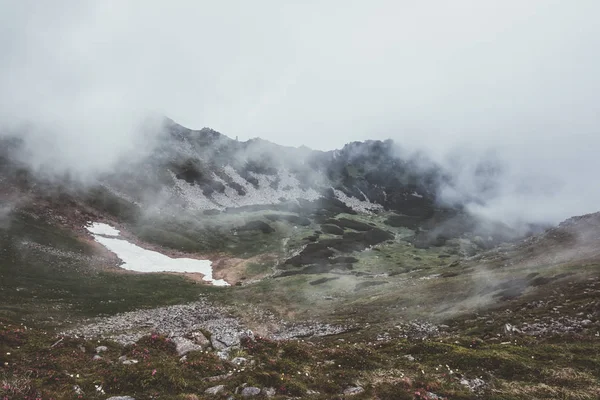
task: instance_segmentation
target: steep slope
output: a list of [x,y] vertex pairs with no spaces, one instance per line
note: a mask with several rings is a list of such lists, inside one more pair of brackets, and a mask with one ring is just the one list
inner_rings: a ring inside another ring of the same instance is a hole
[[[19,140],[4,140],[0,171],[5,184],[6,201],[18,198],[19,208],[47,215],[51,222],[84,235],[85,223],[101,220],[117,224],[128,238],[168,251],[192,253],[213,260],[222,271],[220,277],[235,283],[246,277],[263,274],[272,266],[291,274],[302,272],[326,272],[333,268],[351,270],[350,258],[339,258],[384,242],[412,243],[419,248],[449,244],[460,252],[474,252],[514,238],[517,234],[506,226],[478,220],[461,210],[460,206],[443,206],[437,197],[439,185],[449,179],[439,167],[419,154],[406,154],[392,142],[371,141],[351,143],[336,151],[323,152],[279,146],[259,139],[239,142],[207,128],[194,132],[167,119],[152,151],[144,156],[122,161],[113,171],[83,183],[64,174],[57,177],[33,171],[24,163],[23,146]],[[250,271],[248,264],[264,266]]]

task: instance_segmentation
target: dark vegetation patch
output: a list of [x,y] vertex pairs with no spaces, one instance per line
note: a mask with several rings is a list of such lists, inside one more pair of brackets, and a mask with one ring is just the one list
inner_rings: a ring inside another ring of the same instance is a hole
[[313,234],[315,235],[311,235],[304,238],[302,239],[311,242],[315,242],[319,239],[319,235],[317,234]]
[[312,281],[310,281],[309,284],[315,286],[313,285],[318,285],[331,281],[339,279],[339,277],[330,277],[328,278],[324,277],[326,278],[322,278]]
[[329,219],[324,223],[331,225],[335,225],[343,229],[350,229],[358,231],[368,231],[374,228],[373,226],[367,223],[365,223],[346,218],[341,218],[337,219],[331,218],[333,219]]
[[405,227],[411,229],[417,229],[420,224],[423,220],[419,217],[412,216],[398,215],[392,215],[385,220],[384,223],[392,227]]
[[217,209],[213,209],[215,210],[204,210],[203,213],[204,215],[211,216],[215,216],[221,214],[221,211]]
[[344,230],[338,226],[337,225],[327,224],[321,224],[321,229],[324,233],[336,235],[342,235],[344,234]]
[[[368,247],[381,243],[387,240],[393,239],[393,235],[389,232],[369,226],[369,230],[364,232],[345,232],[341,238],[324,239],[317,242],[308,243],[304,249],[298,254],[285,261],[279,268],[287,271],[285,275],[303,273],[314,273],[315,269],[314,265],[319,265],[318,270],[322,272],[332,271],[335,268],[339,269],[341,264],[350,266],[359,260],[355,258],[346,256],[334,257],[337,253],[349,253],[363,250]],[[294,271],[289,271],[293,268],[298,268],[312,264],[312,267]]]
[[438,233],[422,232],[418,232],[414,237],[411,242],[415,248],[420,249],[427,249],[433,246],[438,247],[444,246],[450,237],[444,234]]
[[84,197],[83,202],[99,211],[115,217],[124,222],[135,222],[141,217],[141,211],[138,206],[116,196],[104,188],[98,187],[89,190]]
[[244,166],[244,170],[245,170],[259,174],[266,175],[278,175],[278,169],[274,166],[271,158],[268,153],[263,154],[261,159],[256,159],[248,160]]
[[336,257],[329,260],[331,264],[339,264],[341,263],[346,264],[350,264],[357,263],[359,260],[357,258],[350,256],[339,256],[341,257]]
[[361,282],[355,285],[355,291],[357,291],[370,287],[382,285],[383,285],[389,282],[385,281],[364,281],[366,282]]
[[273,228],[268,224],[262,221],[250,221],[248,222],[244,225],[235,229],[239,230],[237,231],[255,231],[257,230],[263,232],[261,233],[267,234],[275,232],[275,229]]
[[440,275],[443,278],[447,278],[454,277],[460,275],[460,273],[456,271],[448,271],[450,272],[445,272]]
[[[279,239],[282,235],[277,235],[275,229],[264,221],[251,221],[241,227],[233,228],[227,225],[221,225],[218,220],[207,219],[207,221],[196,222],[190,217],[182,215],[177,218],[144,221],[130,227],[131,232],[144,241],[165,247],[193,253],[207,253],[218,252],[227,254],[231,256],[247,258],[275,251],[279,251],[281,247]],[[238,232],[233,235],[233,229]]]
[[210,196],[213,192],[224,193],[226,186],[220,181],[213,179],[213,171],[217,170],[216,166],[210,164],[206,165],[201,161],[197,159],[188,159],[179,163],[172,162],[169,166],[177,178],[185,181],[190,184],[199,186],[205,196]]
[[332,273],[336,273],[336,270],[341,271],[345,271],[354,269],[352,264],[338,264],[334,265],[322,264],[316,264],[307,266],[301,269],[292,269],[286,270],[278,274],[277,277],[284,277],[297,275],[314,274]]
[[252,185],[255,189],[259,189],[259,180],[250,174],[248,170],[242,169],[244,170],[237,171],[242,178]]

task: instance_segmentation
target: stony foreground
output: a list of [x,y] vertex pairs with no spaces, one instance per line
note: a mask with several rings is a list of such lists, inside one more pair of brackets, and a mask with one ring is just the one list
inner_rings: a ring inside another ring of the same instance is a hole
[[[128,313],[98,321],[59,335],[4,320],[0,322],[0,399],[182,399],[233,399],[256,398],[290,399],[295,398],[327,399],[597,399],[600,395],[600,341],[598,316],[592,313],[590,322],[575,324],[572,329],[531,333],[525,330],[527,317],[535,319],[535,314],[523,313],[529,304],[516,304],[514,309],[491,312],[438,327],[427,324],[409,323],[393,331],[377,332],[356,329],[329,336],[317,336],[324,331],[315,329],[307,339],[290,338],[294,330],[276,340],[254,334],[233,317],[222,314],[223,310],[202,302]],[[547,313],[543,304],[531,310]],[[597,282],[587,282],[582,289],[596,286]],[[156,331],[144,336],[145,330]],[[589,298],[580,304],[590,304]]]

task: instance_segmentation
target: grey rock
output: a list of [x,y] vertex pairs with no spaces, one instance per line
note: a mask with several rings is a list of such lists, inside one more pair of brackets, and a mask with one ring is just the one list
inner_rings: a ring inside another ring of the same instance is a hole
[[408,359],[410,361],[415,361],[415,359],[412,355],[408,354],[409,355],[405,355],[404,358]]
[[241,393],[243,397],[251,397],[259,395],[261,393],[261,389],[257,387],[248,386],[250,387],[244,387]]
[[209,382],[214,382],[223,380],[233,376],[233,373],[229,372],[229,373],[216,376],[208,377],[204,379]]
[[506,323],[504,326],[504,333],[510,335],[514,333],[522,333],[522,331],[515,326],[510,324],[511,323]]
[[107,400],[134,400],[136,399],[130,396],[114,396],[106,399]]
[[265,394],[266,397],[271,398],[269,397],[274,397],[276,394],[276,389],[274,388],[270,387],[268,388],[263,388],[262,393]]
[[222,350],[228,347],[236,346],[240,344],[240,339],[239,335],[235,332],[226,331],[221,333],[214,333],[211,338],[211,343],[213,348],[217,350]]
[[95,353],[100,353],[104,352],[108,350],[107,346],[98,346],[99,347],[96,347],[95,351],[97,352]]
[[476,392],[484,388],[486,384],[484,383],[486,382],[479,378],[472,379],[468,379],[464,378],[460,380],[460,384],[461,384],[469,388],[472,392]]
[[121,356],[118,359],[119,362],[123,362],[123,361],[127,360],[127,356],[125,355]]
[[138,362],[138,360],[132,359],[128,359],[123,361],[122,360],[122,364],[126,365],[130,365],[137,364]]
[[192,351],[202,350],[201,346],[196,344],[190,340],[182,337],[176,337],[172,339],[172,340],[176,347],[176,350],[180,356],[182,356]]
[[224,391],[225,390],[225,386],[223,385],[219,385],[217,386],[211,387],[205,390],[204,394],[216,395]]
[[247,363],[248,360],[246,358],[242,357],[235,357],[235,358],[231,360],[231,362],[237,365],[241,365]]
[[[76,336],[88,339],[103,338],[112,340],[124,345],[133,344],[145,335],[156,333],[173,337],[189,337],[196,345],[208,347],[207,338],[199,335],[201,329],[211,332],[210,342],[215,350],[222,350],[226,348],[239,345],[241,337],[253,340],[254,334],[250,331],[237,319],[231,316],[230,310],[224,307],[215,305],[205,300],[201,300],[192,303],[133,311],[102,318],[93,323],[60,333],[65,336]],[[262,312],[259,317],[268,322],[272,328],[267,336],[274,340],[284,340],[298,337],[321,336],[326,336],[347,331],[349,327],[335,326],[315,321],[307,321],[291,324],[283,321],[268,313]]]
[[363,392],[364,392],[364,388],[360,387],[361,386],[358,386],[354,387],[349,387],[344,390],[343,393],[346,396],[351,396],[359,394]]
[[253,342],[255,341],[255,336],[252,330],[249,329],[244,332],[242,332],[239,336],[241,341],[242,340],[247,339]]
[[92,359],[94,361],[98,361],[103,359],[104,358],[98,355],[94,355]]
[[203,333],[198,331],[199,332],[193,332],[191,335],[193,342],[203,348],[206,348],[211,345],[211,343],[206,337]]
[[228,360],[229,356],[229,352],[232,350],[230,348],[226,348],[217,352],[217,356],[222,360]]

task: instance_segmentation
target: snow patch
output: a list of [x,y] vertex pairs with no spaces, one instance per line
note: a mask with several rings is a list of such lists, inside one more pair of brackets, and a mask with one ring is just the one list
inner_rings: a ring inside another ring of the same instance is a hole
[[[190,207],[199,210],[234,208],[244,206],[255,205],[276,204],[280,203],[281,199],[288,200],[304,199],[310,201],[318,199],[322,196],[314,189],[302,189],[300,183],[296,177],[286,170],[279,171],[277,175],[268,175],[249,172],[250,176],[259,182],[256,187],[243,178],[231,165],[227,165],[222,170],[231,180],[243,188],[246,194],[241,195],[233,188],[228,185],[226,181],[214,174],[213,179],[224,184],[225,188],[224,193],[214,192],[209,196],[205,196],[200,187],[178,179],[172,174],[176,189]],[[277,181],[277,190],[270,185]]]
[[[333,189],[335,195],[337,199],[341,201],[349,207],[358,212],[370,214],[376,211],[383,210],[383,206],[379,204],[375,203],[371,203],[370,201],[366,201],[360,200],[354,197],[350,197],[340,190]],[[367,197],[361,192],[366,199]]]
[[102,223],[95,222],[85,228],[90,232],[96,235],[114,236],[118,236],[120,235],[120,231],[106,224]]
[[120,232],[106,224],[98,223],[94,223],[86,228],[93,234],[95,240],[117,255],[123,262],[121,267],[128,270],[140,272],[168,272],[191,273],[200,273],[204,275],[203,280],[211,283],[216,286],[226,286],[230,285],[226,281],[222,280],[213,279],[212,270],[212,262],[208,260],[200,260],[185,258],[172,258],[160,253],[142,248],[125,240],[115,238]]

